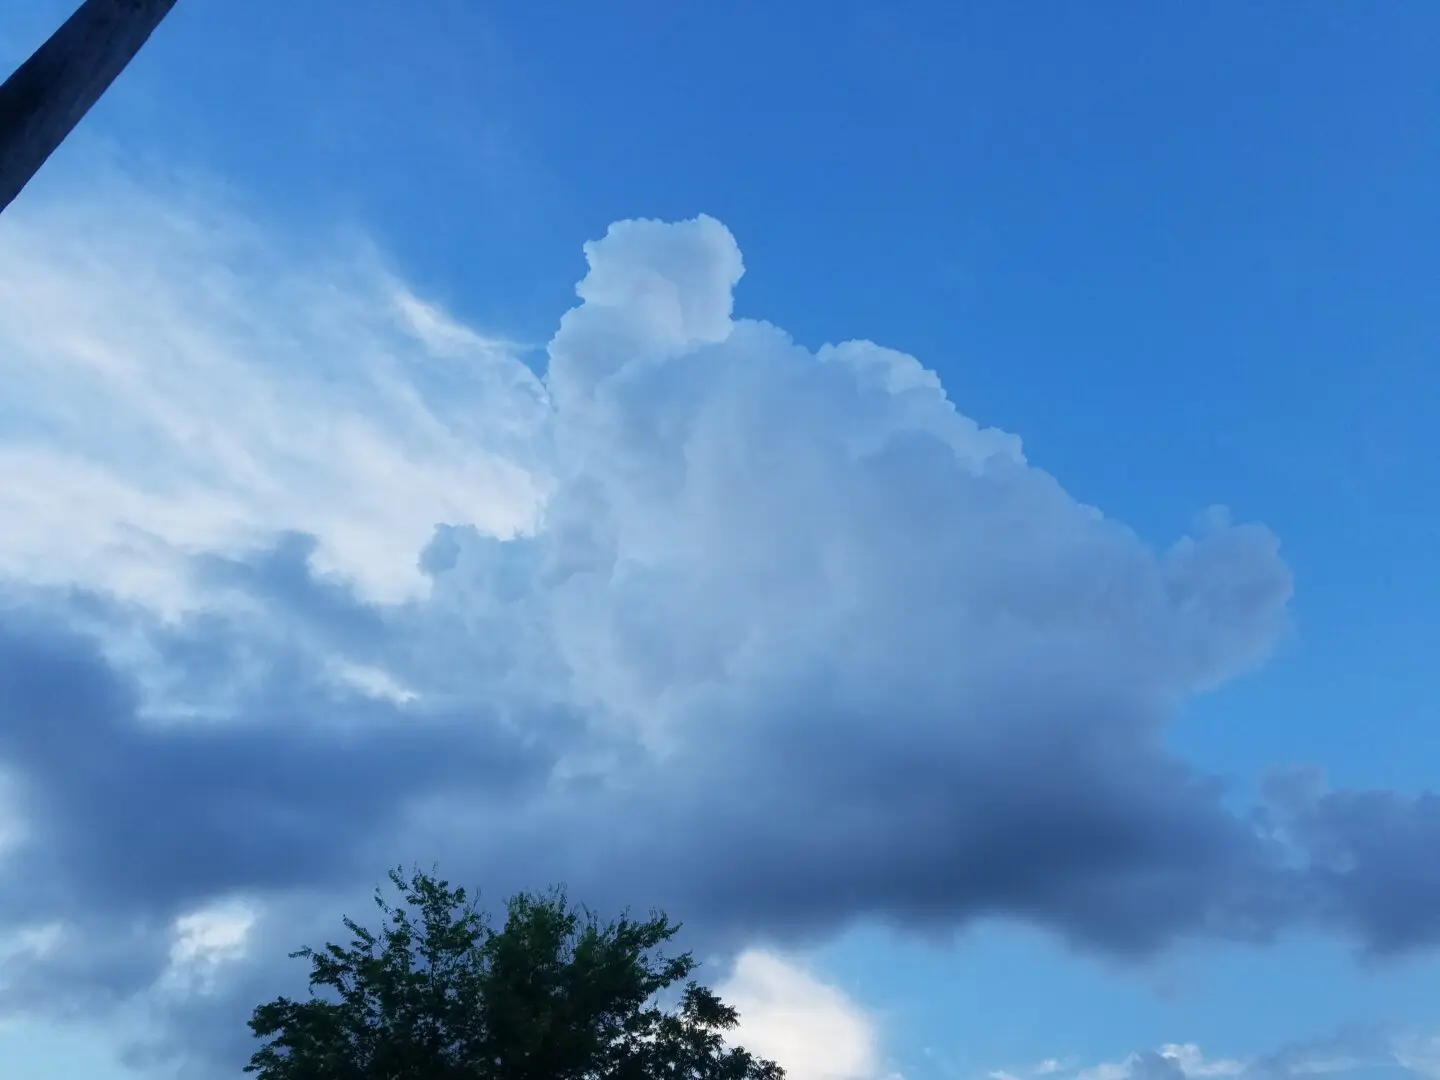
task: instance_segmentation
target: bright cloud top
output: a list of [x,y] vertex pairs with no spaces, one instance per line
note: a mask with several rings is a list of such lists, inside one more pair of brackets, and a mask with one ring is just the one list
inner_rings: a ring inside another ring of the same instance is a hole
[[[1377,949],[1434,941],[1440,884],[1409,872],[1415,845],[1440,833],[1432,803],[1287,781],[1255,816],[1236,817],[1219,786],[1165,748],[1174,707],[1263,659],[1283,627],[1291,580],[1268,530],[1211,512],[1194,533],[1157,552],[1026,460],[1018,438],[969,420],[917,359],[862,341],[810,350],[732,308],[743,265],[734,237],[716,220],[620,222],[585,249],[588,268],[537,377],[508,348],[419,299],[374,260],[319,259],[187,198],[150,199],[127,196],[31,206],[0,223],[0,571],[0,763],[8,779],[1,923],[14,930],[58,921],[64,933],[17,969],[10,1000],[131,1000],[188,965],[231,1027],[235,994],[258,992],[306,916],[374,883],[397,858],[441,859],[448,876],[499,891],[565,880],[587,903],[664,905],[717,947],[823,935],[858,917],[936,929],[990,916],[1030,920],[1084,947],[1137,956],[1189,935],[1259,940],[1302,920],[1343,928]],[[816,1075],[852,1075],[870,1060],[859,1035]],[[786,973],[752,958],[740,970],[756,994]]]
[[827,984],[793,960],[766,950],[750,949],[738,955],[731,976],[717,987],[718,994],[739,1011],[740,1023],[734,1040],[757,1054],[778,1062],[792,1080],[880,1080],[882,1073],[878,1028],[873,1018],[835,986]]

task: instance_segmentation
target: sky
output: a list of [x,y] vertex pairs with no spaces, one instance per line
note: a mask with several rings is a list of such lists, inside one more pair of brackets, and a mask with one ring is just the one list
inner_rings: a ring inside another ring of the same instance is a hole
[[[820,3],[692,5],[349,0],[183,1],[0,223],[0,1076],[29,1080],[236,1077],[254,1047],[243,1022],[260,1001],[304,986],[290,950],[333,938],[394,864],[437,865],[490,900],[560,882],[597,910],[664,907],[742,1020],[738,1039],[803,1080],[1287,1080],[1440,1078],[1440,739],[1431,661],[1440,634],[1434,402],[1440,400],[1440,8],[1430,3]],[[13,0],[0,9],[0,62],[16,65],[70,13],[70,0]]]

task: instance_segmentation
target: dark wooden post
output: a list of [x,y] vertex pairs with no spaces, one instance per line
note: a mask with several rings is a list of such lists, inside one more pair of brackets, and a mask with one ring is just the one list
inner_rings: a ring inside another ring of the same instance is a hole
[[0,211],[2,213],[134,57],[177,0],[85,0],[71,18],[0,86]]

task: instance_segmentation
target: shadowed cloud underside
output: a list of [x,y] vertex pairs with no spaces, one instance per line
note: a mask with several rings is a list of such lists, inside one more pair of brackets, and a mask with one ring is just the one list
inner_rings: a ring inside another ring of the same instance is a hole
[[[1261,807],[1237,816],[1223,787],[1166,748],[1166,727],[1180,704],[1261,662],[1284,630],[1291,580],[1271,532],[1209,511],[1191,535],[1158,552],[1025,459],[1018,438],[967,419],[918,360],[865,341],[808,350],[776,327],[732,314],[742,255],[719,221],[622,221],[585,249],[589,266],[535,376],[514,348],[421,301],[376,259],[319,259],[192,199],[167,203],[127,189],[108,200],[18,207],[0,254],[0,510],[0,680],[3,873],[0,919],[15,942],[6,1004],[53,1007],[156,995],[186,1040],[221,1029],[337,897],[361,896],[399,854],[499,892],[560,881],[596,907],[659,904],[683,917],[694,940],[731,953],[751,940],[812,941],[864,917],[935,931],[986,917],[1021,918],[1104,954],[1137,958],[1188,935],[1259,941],[1305,923],[1335,928],[1378,953],[1429,945],[1439,932],[1440,879],[1416,868],[1440,834],[1432,799],[1332,790],[1301,772],[1276,776]],[[248,916],[200,993],[166,997],[179,919],[242,902]]]

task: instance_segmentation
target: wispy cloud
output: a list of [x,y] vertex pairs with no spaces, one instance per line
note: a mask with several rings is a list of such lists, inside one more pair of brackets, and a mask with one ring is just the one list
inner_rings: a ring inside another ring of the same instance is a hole
[[[17,205],[0,226],[0,431],[0,469],[8,479],[0,493],[0,571],[22,581],[98,587],[170,611],[193,600],[182,579],[184,558],[201,553],[240,553],[289,528],[317,536],[316,568],[341,574],[367,596],[397,600],[425,586],[414,559],[437,521],[462,520],[503,537],[530,526],[542,497],[530,440],[544,435],[547,393],[507,343],[460,326],[411,293],[361,247],[345,259],[292,258],[230,214],[202,211],[118,182],[93,204]],[[448,407],[459,395],[474,412]]]

